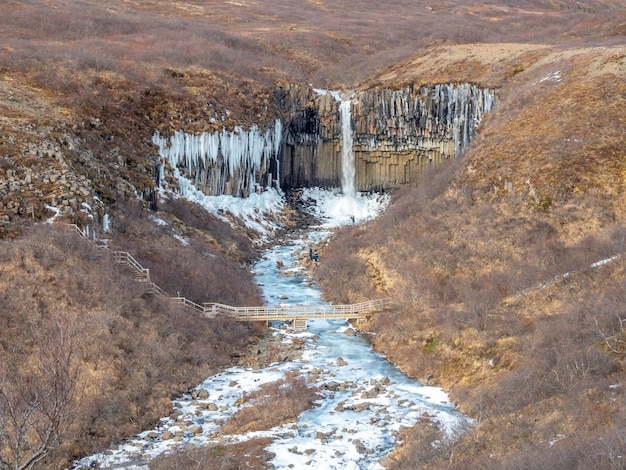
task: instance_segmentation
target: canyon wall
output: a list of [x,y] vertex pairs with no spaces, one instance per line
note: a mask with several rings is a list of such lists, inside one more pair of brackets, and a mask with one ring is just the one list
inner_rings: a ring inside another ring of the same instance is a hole
[[[424,167],[458,155],[469,142],[484,114],[493,108],[496,92],[469,84],[450,84],[403,88],[399,90],[376,89],[356,92],[347,95],[294,84],[282,84],[275,89],[276,102],[283,116],[264,129],[256,127],[196,135],[177,132],[166,138],[156,133],[153,138],[162,160],[160,181],[167,164],[174,170],[182,186],[191,184],[207,196],[228,195],[246,197],[269,186],[279,186],[283,188],[318,187],[342,187],[342,143],[352,136],[352,156],[355,171],[354,188],[358,191],[373,191],[387,189],[414,181]],[[350,124],[342,129],[340,105],[343,101],[350,108]]]
[[247,130],[238,127],[232,131],[222,130],[221,132],[205,133],[198,135],[176,132],[168,138],[156,133],[151,141],[158,147],[162,163],[159,173],[159,182],[163,181],[166,163],[173,168],[175,174],[192,183],[196,189],[209,196],[231,195],[237,197],[246,197],[255,192],[262,191],[265,187],[277,184],[278,178],[278,158],[282,137],[282,121],[276,120],[271,127],[264,129],[253,126]]
[[495,91],[464,83],[402,88],[398,90],[375,89],[355,92],[347,96],[292,84],[281,85],[275,94],[286,115],[281,160],[280,184],[284,187],[303,187],[308,186],[339,187],[341,178],[342,135],[339,109],[341,100],[350,100],[355,166],[355,186],[358,191],[370,191],[390,188],[413,181],[424,167],[455,156],[468,144],[484,114],[492,109],[495,99]]

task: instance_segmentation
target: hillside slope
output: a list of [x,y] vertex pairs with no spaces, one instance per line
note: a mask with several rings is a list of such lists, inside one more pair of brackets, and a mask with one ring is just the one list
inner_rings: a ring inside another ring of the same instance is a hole
[[1,462],[25,462],[31,453],[45,443],[40,437],[50,434],[52,454],[42,453],[41,468],[67,468],[75,458],[101,450],[152,425],[171,411],[171,397],[187,391],[210,374],[230,365],[246,346],[257,341],[262,329],[255,326],[218,319],[211,321],[161,299],[145,295],[141,284],[133,282],[132,274],[75,233],[65,228],[44,227],[33,228],[17,241],[1,240],[0,294],[0,412],[1,435],[0,454]]
[[[442,54],[423,54],[383,76],[380,81],[414,75],[418,81],[424,75],[423,66],[462,51],[471,54],[462,64],[482,59],[472,67],[495,73],[487,64],[497,62],[504,73],[494,79],[501,83],[497,107],[482,123],[479,135],[465,155],[444,167],[435,169],[414,187],[397,191],[387,212],[365,227],[350,227],[337,233],[323,253],[317,276],[330,299],[347,303],[386,294],[399,300],[398,311],[373,317],[370,328],[377,333],[374,345],[410,375],[444,386],[478,424],[459,441],[434,453],[431,444],[438,435],[431,429],[418,427],[408,438],[408,444],[396,453],[393,468],[439,467],[471,468],[622,468],[618,456],[625,445],[621,431],[626,424],[626,399],[623,382],[625,351],[623,292],[626,244],[626,114],[626,50],[622,47],[569,49],[506,45],[478,47],[450,47]],[[454,73],[447,64],[428,73]],[[594,263],[617,256],[613,261],[595,268]],[[360,271],[370,280],[353,276]]]

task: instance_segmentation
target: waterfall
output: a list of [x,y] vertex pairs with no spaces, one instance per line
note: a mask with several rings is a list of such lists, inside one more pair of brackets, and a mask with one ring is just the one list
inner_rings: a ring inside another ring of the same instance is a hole
[[283,158],[281,162],[281,184],[294,187],[338,187],[347,196],[360,192],[384,190],[415,182],[422,171],[431,165],[457,157],[467,149],[482,118],[493,109],[497,91],[468,83],[448,83],[427,85],[408,85],[399,89],[373,88],[366,90],[345,90],[339,91],[293,86],[285,91],[285,112],[289,117],[289,127],[284,142]]
[[356,195],[355,186],[355,159],[353,149],[353,142],[351,122],[351,104],[350,100],[345,100],[341,99],[340,109],[342,136],[342,175],[341,179],[342,185],[342,191],[345,196],[353,197]]

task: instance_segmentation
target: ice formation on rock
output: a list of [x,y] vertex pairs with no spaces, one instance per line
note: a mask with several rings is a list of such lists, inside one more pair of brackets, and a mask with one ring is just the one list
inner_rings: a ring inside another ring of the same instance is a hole
[[278,179],[278,156],[281,148],[282,132],[282,122],[277,119],[272,128],[264,130],[255,125],[247,130],[237,126],[233,131],[224,130],[212,133],[205,132],[199,135],[188,134],[178,131],[168,138],[161,136],[158,132],[153,135],[152,142],[159,147],[159,153],[163,160],[160,171],[160,181],[163,181],[164,172],[166,161],[174,168],[178,168],[181,175],[193,183],[196,188],[208,196],[231,195],[237,197],[246,197],[276,183]]

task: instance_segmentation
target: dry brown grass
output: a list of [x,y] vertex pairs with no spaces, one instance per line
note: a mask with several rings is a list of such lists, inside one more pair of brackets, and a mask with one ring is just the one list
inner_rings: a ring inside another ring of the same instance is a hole
[[[287,372],[283,379],[260,387],[257,391],[247,394],[242,398],[245,403],[243,408],[223,424],[219,431],[223,435],[267,430],[283,424],[295,421],[302,412],[312,407],[318,391],[307,384],[305,379],[294,372]],[[253,439],[237,444],[213,445],[201,448],[193,448],[187,447],[171,455],[162,455],[149,464],[153,469],[185,469],[191,467],[207,470],[217,468],[231,469],[248,468],[266,468],[272,455],[263,449],[272,441],[269,439]]]
[[623,48],[581,51],[577,57],[544,61],[516,77],[514,91],[502,95],[501,107],[506,108],[506,113],[495,113],[489,118],[495,120],[484,127],[485,131],[472,150],[472,171],[465,179],[490,183],[492,192],[504,191],[504,181],[510,181],[509,191],[522,197],[528,197],[532,186],[536,194],[535,203],[546,197],[556,202],[578,193],[605,194],[611,199],[622,193],[624,167],[623,148],[626,125],[620,111],[625,103],[624,77],[626,73],[626,61],[619,59],[620,65],[611,73],[595,76],[598,56],[607,61]]
[[[234,357],[260,332],[255,326],[218,319],[211,321],[141,295],[141,287],[132,282],[132,276],[69,231],[58,232],[46,227],[32,228],[29,235],[15,241],[2,241],[0,316],[0,362],[4,371],[12,370],[12,377],[27,376],[39,347],[52,343],[46,337],[61,326],[73,340],[71,344],[72,366],[80,373],[69,432],[61,439],[60,446],[45,463],[46,468],[69,465],[71,459],[93,452],[153,424],[170,410],[170,396],[186,391],[214,371],[231,364]],[[28,386],[27,382],[8,382],[14,385]]]
[[294,422],[302,412],[312,407],[314,401],[317,397],[317,389],[308,385],[303,377],[298,376],[296,372],[288,372],[284,379],[262,386],[257,391],[247,394],[243,397],[246,404],[237,414],[227,420],[220,429],[221,434],[239,434],[249,432],[267,430],[286,423]]
[[237,77],[246,76],[266,83],[278,78],[313,80],[323,86],[352,83],[376,70],[392,65],[420,48],[437,42],[460,43],[485,43],[508,42],[541,43],[577,39],[611,38],[619,35],[619,13],[623,14],[623,3],[587,2],[591,11],[555,7],[555,2],[530,2],[516,7],[478,2],[439,2],[434,6],[425,1],[411,2],[399,1],[387,6],[372,0],[356,3],[343,0],[332,2],[286,2],[272,0],[259,3],[249,2],[244,5],[229,2],[177,3],[158,1],[135,3],[116,1],[106,3],[73,1],[57,2],[52,6],[26,1],[3,5],[0,34],[6,42],[2,50],[7,62],[22,69],[37,70],[41,77],[51,78],[57,72],[53,64],[60,61],[75,74],[86,71],[107,72],[150,83],[170,82],[164,68],[186,69],[193,65],[206,70],[221,71]]
[[212,470],[216,469],[231,470],[238,470],[244,468],[250,468],[257,469],[268,468],[269,462],[274,455],[264,450],[272,441],[268,438],[258,438],[240,443],[232,444],[221,444],[204,447],[185,448],[183,451],[159,456],[150,463],[150,468],[157,470],[187,470],[191,468],[199,470]]
[[[581,270],[596,261],[625,252],[625,215],[626,133],[623,47],[576,50],[541,49],[502,61],[498,107],[484,120],[477,138],[465,155],[427,175],[414,186],[397,191],[387,212],[365,227],[348,227],[338,232],[323,254],[324,261],[315,273],[327,296],[334,301],[349,302],[385,294],[400,300],[397,312],[373,316],[370,327],[377,333],[374,345],[413,377],[427,377],[449,390],[464,410],[480,422],[458,442],[443,445],[437,455],[415,452],[437,436],[419,434],[397,453],[398,469],[427,465],[436,468],[621,468],[617,456],[624,441],[619,431],[626,419],[626,407],[620,378],[624,372],[624,355],[609,348],[624,339],[620,319],[626,316],[622,303],[625,282],[623,257],[606,267],[584,270],[541,289],[537,287],[561,274]],[[575,448],[574,442],[586,443],[584,455]],[[512,64],[520,64],[513,74],[505,74]],[[370,273],[369,282],[354,273]]]
[[[169,231],[158,231],[123,202],[152,189],[156,153],[149,142],[154,129],[198,131],[216,128],[210,119],[226,117],[225,127],[276,118],[271,89],[274,79],[305,81],[329,88],[376,82],[388,87],[408,82],[468,81],[501,87],[498,109],[486,120],[476,145],[452,176],[398,192],[389,213],[366,229],[355,229],[329,247],[319,272],[334,284],[325,286],[329,297],[346,301],[391,294],[401,299],[400,312],[376,319],[377,345],[412,375],[434,374],[482,424],[463,441],[465,460],[452,460],[459,466],[555,466],[546,448],[524,445],[538,428],[546,439],[559,432],[573,437],[555,446],[563,468],[578,455],[571,443],[579,441],[591,450],[606,442],[604,460],[582,462],[607,467],[609,451],[624,444],[614,430],[623,429],[623,392],[606,392],[606,383],[624,365],[604,349],[589,315],[576,309],[576,301],[597,314],[604,332],[616,327],[607,305],[616,312],[623,275],[614,272],[615,284],[595,277],[574,287],[600,297],[569,296],[568,286],[515,308],[501,303],[521,289],[624,248],[624,92],[623,69],[624,2],[524,1],[516,4],[420,1],[248,2],[244,9],[236,2],[102,2],[69,0],[53,2],[17,1],[0,4],[0,176],[44,166],[24,149],[32,142],[58,147],[72,172],[88,177],[100,198],[114,210],[128,240],[117,240],[149,267],[161,285],[196,299],[248,303],[258,298],[253,288],[231,291],[231,279],[250,280],[237,265],[251,257],[250,246],[215,221],[203,222],[187,207],[174,207]],[[141,299],[117,268],[63,237],[47,236],[3,244],[1,341],[3,362],[34,353],[32,329],[44,332],[52,318],[75,325],[85,396],[72,431],[77,440],[64,446],[53,461],[89,452],[129,434],[161,415],[171,394],[183,390],[216,365],[229,363],[231,352],[257,331],[228,323],[210,324]],[[60,188],[40,185],[31,193],[1,195],[4,203],[24,198],[37,202],[35,220],[46,216],[42,203]],[[190,237],[198,250],[217,256],[205,271],[188,262],[198,252],[176,245],[171,227]],[[561,338],[544,334],[545,330],[561,331],[577,347],[572,355]],[[576,374],[580,358],[594,365],[584,378]],[[560,69],[563,81],[532,84]],[[232,454],[245,450],[227,449],[229,466],[237,467]],[[0,229],[2,234],[18,234],[13,223]],[[514,47],[495,45],[502,42],[543,45]],[[193,283],[181,282],[192,268]],[[221,283],[212,268],[225,274]],[[497,451],[497,464],[487,457]]]
[[[402,82],[469,81],[497,85],[511,73],[517,73],[536,60],[534,45],[526,56],[517,51],[502,61],[506,50],[482,56],[473,45],[464,48],[458,44],[482,42],[494,45],[501,42],[551,43],[594,42],[600,36],[607,45],[619,38],[623,7],[605,2],[586,2],[591,11],[581,11],[574,2],[530,2],[514,7],[495,4],[440,2],[434,7],[428,2],[395,2],[392,8],[374,1],[360,2],[250,2],[243,7],[235,3],[140,2],[95,2],[78,0],[50,3],[23,1],[0,5],[0,64],[0,109],[6,110],[0,121],[0,148],[18,167],[27,166],[22,150],[26,142],[35,140],[59,147],[72,170],[87,175],[100,198],[110,205],[136,192],[148,194],[154,185],[155,150],[148,143],[155,129],[165,133],[181,129],[196,132],[241,124],[262,123],[278,115],[272,96],[273,80],[307,81],[323,87],[356,86],[388,67],[389,73],[375,79],[390,86]],[[51,200],[60,191],[40,185],[25,202]],[[404,61],[425,47],[432,55],[420,53],[411,65]],[[46,216],[42,203],[35,206],[36,220]],[[23,200],[3,195],[3,203]]]
[[[139,204],[130,202],[118,206],[118,215],[114,223],[116,235],[111,244],[111,248],[129,252],[144,267],[150,269],[150,279],[172,296],[180,295],[200,304],[204,302],[221,302],[230,305],[244,306],[261,304],[260,290],[254,282],[253,276],[247,266],[256,254],[251,241],[224,222],[206,213],[204,209],[184,200],[167,203],[164,211],[154,214],[147,213]],[[154,219],[154,215],[166,218],[159,224]]]

